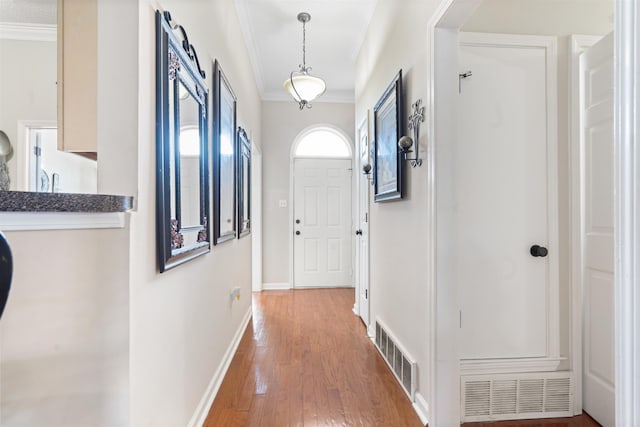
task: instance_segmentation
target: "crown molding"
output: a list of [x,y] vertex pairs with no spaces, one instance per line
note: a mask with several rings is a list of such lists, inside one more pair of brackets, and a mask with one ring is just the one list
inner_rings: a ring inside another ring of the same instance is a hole
[[28,24],[22,23],[0,22],[0,39],[4,39],[30,41],[46,41],[53,42],[57,40],[57,26],[52,24]]

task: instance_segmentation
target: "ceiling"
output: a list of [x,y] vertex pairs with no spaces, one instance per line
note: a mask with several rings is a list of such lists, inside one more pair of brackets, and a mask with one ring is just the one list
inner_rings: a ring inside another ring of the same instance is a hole
[[297,14],[304,11],[311,14],[311,20],[306,26],[307,51],[306,62],[312,69],[311,74],[323,78],[327,85],[327,91],[318,101],[354,102],[355,61],[375,8],[377,0],[235,0],[240,22],[262,99],[267,100],[291,100],[290,96],[281,87],[292,71],[297,71],[302,61],[302,24],[297,21]]
[[[302,24],[297,21],[297,14],[303,11],[311,14],[311,21],[307,23],[307,65],[312,67],[311,74],[323,78],[327,84],[327,91],[318,101],[354,102],[355,60],[378,0],[235,0],[241,26],[261,96],[264,100],[291,100],[282,87],[283,81],[302,63]],[[8,22],[42,24],[56,24],[56,0],[0,0],[0,22]]]
[[42,24],[52,25],[56,24],[57,20],[56,14],[57,10],[57,4],[56,0],[0,0],[0,22]]

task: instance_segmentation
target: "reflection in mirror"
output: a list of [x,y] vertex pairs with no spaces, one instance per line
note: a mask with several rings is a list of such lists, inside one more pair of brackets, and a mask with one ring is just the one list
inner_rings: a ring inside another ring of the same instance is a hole
[[245,130],[239,127],[238,132],[238,151],[239,155],[238,170],[238,237],[242,237],[250,233],[250,217],[251,181],[251,143]]
[[[161,272],[208,252],[210,248],[208,219],[209,215],[207,119],[208,115],[208,98],[204,72],[200,69],[194,47],[189,44],[184,28],[172,25],[170,13],[156,11],[157,51],[156,89],[157,139],[156,147],[157,171],[157,231],[159,266]],[[181,36],[180,41],[176,34]]]
[[197,126],[200,110],[200,106],[197,100],[191,96],[180,82],[179,92],[185,94],[180,96],[179,107],[180,114],[179,131],[179,147],[177,151],[179,155],[180,209],[180,220],[182,228],[192,227],[200,225],[200,171],[199,167],[200,159],[200,140]]
[[214,195],[215,204],[214,209],[214,243],[217,244],[236,237],[236,172],[235,168],[236,124],[236,97],[217,60],[214,64],[214,75],[215,95],[213,104],[214,112],[214,160],[215,164]]

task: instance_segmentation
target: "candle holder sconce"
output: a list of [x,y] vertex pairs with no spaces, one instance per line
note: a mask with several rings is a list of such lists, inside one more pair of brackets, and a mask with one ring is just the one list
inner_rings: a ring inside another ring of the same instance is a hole
[[[408,118],[409,123],[408,125],[409,129],[413,131],[413,139],[408,136],[404,136],[399,139],[398,144],[402,154],[404,155],[404,159],[410,161],[411,166],[414,168],[422,165],[422,159],[419,158],[419,133],[420,123],[425,121],[424,108],[422,105],[422,100],[418,99],[412,106],[413,113]],[[412,152],[411,147],[415,144],[415,157],[409,159],[408,154]]]

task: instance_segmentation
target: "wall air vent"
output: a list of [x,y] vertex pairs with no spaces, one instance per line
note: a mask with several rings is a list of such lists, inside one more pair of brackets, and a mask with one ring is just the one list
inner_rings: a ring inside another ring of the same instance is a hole
[[551,372],[516,374],[475,375],[461,376],[461,398],[462,422],[467,422],[543,418],[566,417],[573,416],[573,392],[571,372]]
[[382,325],[380,321],[376,319],[376,326],[375,343],[377,348],[403,388],[413,402],[416,388],[417,365],[409,355],[402,349],[397,340],[393,335],[389,333],[387,328]]

